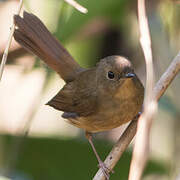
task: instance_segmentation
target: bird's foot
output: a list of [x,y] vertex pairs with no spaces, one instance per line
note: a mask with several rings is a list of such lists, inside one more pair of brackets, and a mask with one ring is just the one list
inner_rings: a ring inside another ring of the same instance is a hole
[[133,120],[136,120],[141,116],[142,112],[138,112],[138,113],[134,118]]
[[100,163],[99,161],[98,167],[101,168],[104,175],[106,179],[107,180],[109,180],[110,176],[110,172],[114,173],[114,171],[106,167],[105,163],[101,161]]

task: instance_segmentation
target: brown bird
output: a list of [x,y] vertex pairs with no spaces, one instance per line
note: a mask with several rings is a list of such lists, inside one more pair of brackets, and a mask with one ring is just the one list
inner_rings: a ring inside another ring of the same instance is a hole
[[69,122],[75,126],[81,128],[86,132],[86,136],[90,143],[106,178],[109,179],[109,173],[111,170],[107,169],[99,157],[93,144],[91,133],[99,132],[113,129],[131,120],[141,111],[144,94],[144,87],[134,72],[133,68],[129,60],[121,56],[110,56],[103,59],[94,67],[89,69],[85,69],[79,66],[79,65],[66,50],[51,34],[39,18],[32,14],[25,12],[24,11],[23,18],[18,15],[14,15],[14,21],[17,28],[14,33],[14,37],[17,42],[26,49],[39,57],[49,66],[57,72],[66,83],[56,96],[50,100],[47,104],[58,110],[64,111],[62,117],[68,119]]

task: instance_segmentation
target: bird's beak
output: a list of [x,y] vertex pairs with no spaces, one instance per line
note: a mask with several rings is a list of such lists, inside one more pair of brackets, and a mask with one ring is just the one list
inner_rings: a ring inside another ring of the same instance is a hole
[[133,73],[128,73],[124,76],[127,78],[131,78],[135,77],[135,74]]

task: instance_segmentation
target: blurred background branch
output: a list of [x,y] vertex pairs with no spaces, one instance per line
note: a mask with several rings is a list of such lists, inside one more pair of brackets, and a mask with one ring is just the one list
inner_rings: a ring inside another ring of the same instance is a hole
[[154,77],[153,58],[151,44],[151,39],[147,15],[146,16],[146,11],[145,0],[138,0],[137,2],[138,14],[138,19],[140,35],[140,41],[143,52],[145,58],[146,68],[146,79],[145,94],[143,106],[142,114],[139,119],[138,122],[136,137],[134,146],[132,159],[130,167],[129,180],[140,180],[142,176],[145,167],[148,159],[150,146],[150,134],[154,118],[157,111],[157,102],[154,98],[153,92],[154,82]]
[[[6,47],[3,54],[2,59],[0,66],[0,80],[1,80],[5,64],[6,64],[8,53],[12,40],[14,31],[15,29],[15,25],[13,22],[13,26],[12,24],[8,39]],[[18,14],[19,16],[22,7],[23,5],[23,0],[20,0],[18,9],[16,14]]]
[[73,0],[65,0],[65,2],[66,2],[72,6],[79,11],[83,13],[87,13],[89,11],[87,9],[83,7],[75,1]]

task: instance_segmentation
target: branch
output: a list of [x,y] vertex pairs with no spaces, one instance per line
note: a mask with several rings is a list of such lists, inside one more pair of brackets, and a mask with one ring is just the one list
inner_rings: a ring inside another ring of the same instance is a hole
[[[121,156],[126,149],[136,133],[137,121],[132,121],[128,127],[122,135],[114,146],[104,162],[107,168],[111,170],[112,169],[114,168],[116,164],[119,160]],[[162,75],[160,79],[156,84],[154,89],[153,90],[153,95],[156,101],[157,99],[157,102],[164,93],[170,84],[176,76],[180,70],[180,51],[176,57],[175,57],[170,65],[163,75]],[[100,168],[94,177],[93,180],[105,180],[105,178],[103,174],[101,169]]]
[[180,51],[179,51],[176,57],[175,57],[170,65],[166,71],[161,77],[160,79],[156,84],[155,88],[153,90],[153,94],[156,100],[158,101],[165,92],[166,90],[169,86],[178,73],[179,73],[180,69]]
[[76,9],[82,13],[84,13],[84,14],[88,12],[88,10],[79,4],[75,1],[73,0],[63,0],[65,1]]
[[[13,35],[14,33],[15,28],[15,24],[13,22],[13,25],[12,25],[8,39],[8,41],[4,52],[3,55],[0,67],[0,80],[1,82],[3,72],[7,59],[9,48],[11,44]],[[17,12],[18,16],[19,15],[22,8],[23,2],[23,0],[20,0],[19,5]]]
[[143,52],[145,57],[146,67],[146,82],[145,95],[143,107],[143,112],[140,118],[139,118],[137,131],[133,153],[132,159],[130,167],[129,180],[140,180],[148,158],[149,152],[149,141],[152,124],[154,117],[157,111],[157,102],[153,97],[154,78],[153,63],[152,56],[151,41],[148,23],[147,14],[146,16],[145,0],[138,0],[138,18],[140,34],[140,41]]

